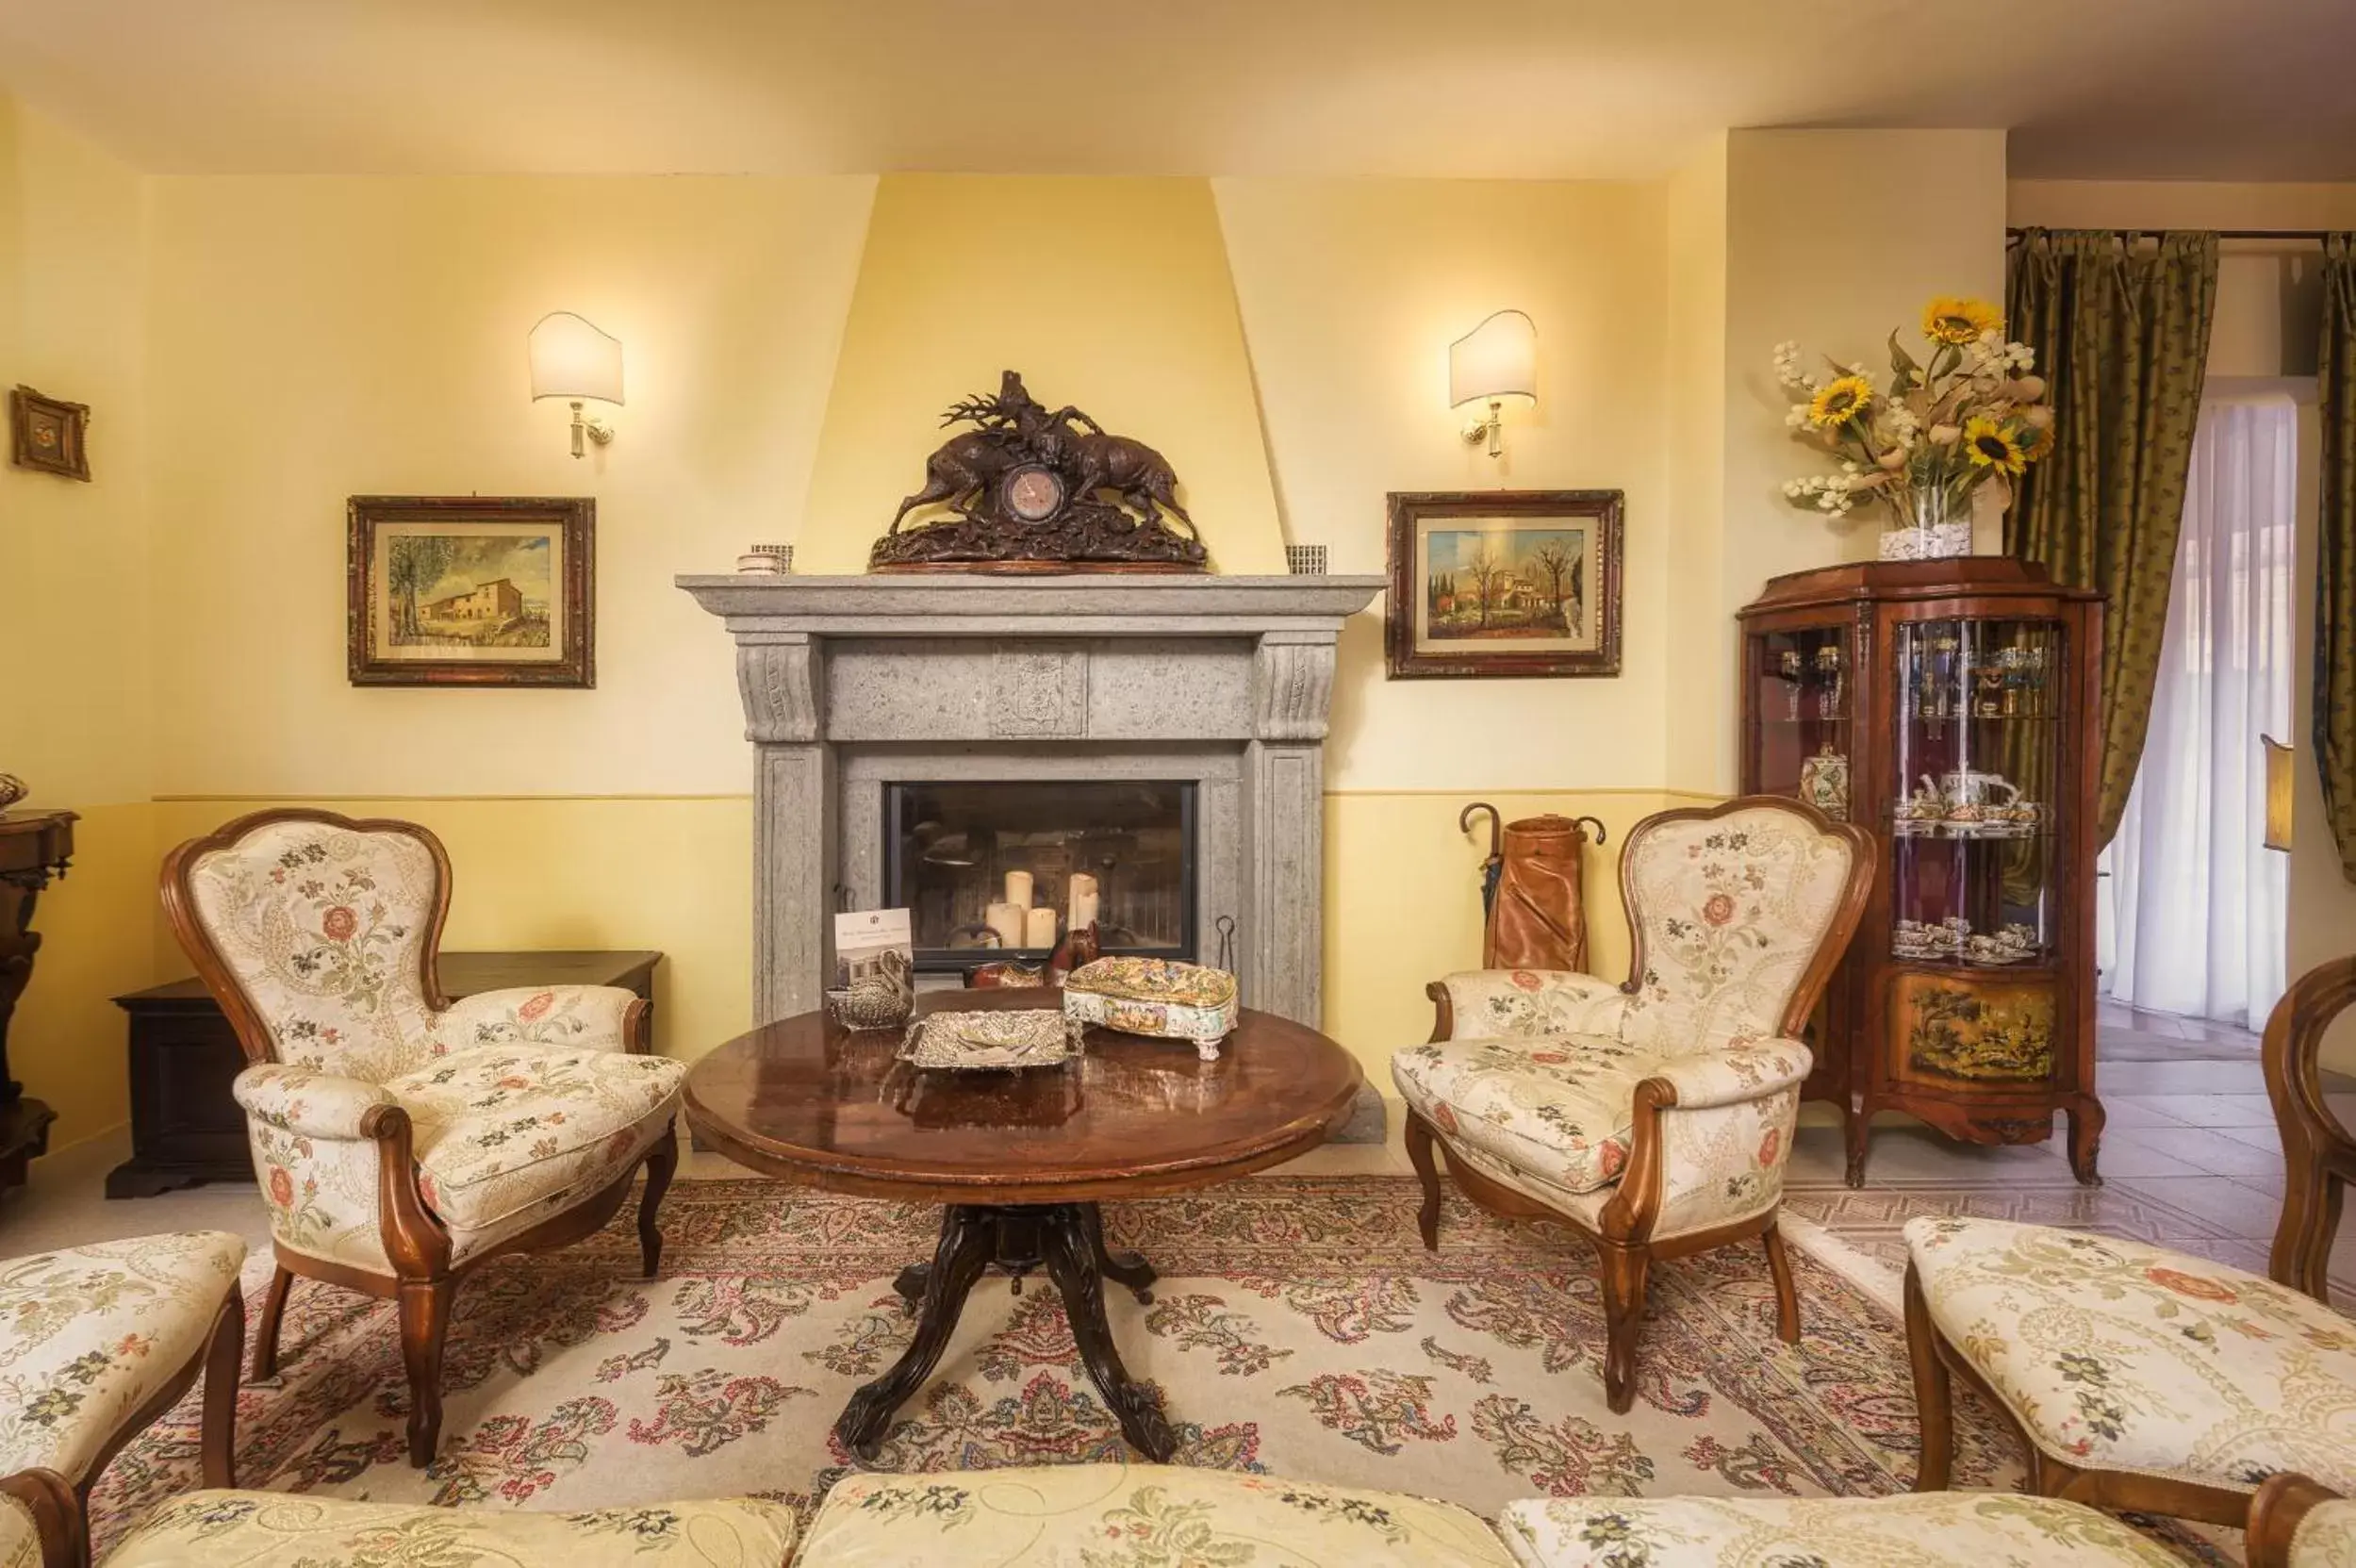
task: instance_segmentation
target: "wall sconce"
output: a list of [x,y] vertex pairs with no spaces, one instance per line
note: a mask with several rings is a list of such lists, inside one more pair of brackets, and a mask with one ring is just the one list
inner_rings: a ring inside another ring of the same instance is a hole
[[1493,459],[1502,455],[1502,405],[1508,401],[1530,406],[1536,405],[1535,371],[1536,332],[1531,317],[1517,309],[1502,309],[1491,314],[1468,334],[1449,345],[1451,407],[1486,403],[1486,414],[1466,425],[1462,433],[1468,444],[1486,441],[1488,454]]
[[2295,750],[2264,734],[2260,735],[2265,760],[2265,806],[2264,845],[2266,849],[2288,851],[2292,847],[2294,808]]
[[574,312],[556,311],[544,316],[530,332],[529,344],[533,399],[563,398],[571,401],[570,451],[575,459],[585,456],[585,437],[601,446],[613,439],[613,429],[600,420],[584,418],[583,402],[591,400],[623,405],[622,343]]

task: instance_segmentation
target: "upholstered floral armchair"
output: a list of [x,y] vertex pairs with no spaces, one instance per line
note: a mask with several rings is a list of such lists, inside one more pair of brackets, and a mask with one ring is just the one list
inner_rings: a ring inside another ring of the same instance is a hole
[[283,1305],[296,1274],[395,1299],[411,1399],[408,1434],[412,1462],[426,1465],[439,1437],[441,1347],[457,1280],[497,1255],[559,1246],[597,1230],[621,1205],[641,1164],[648,1174],[638,1224],[646,1271],[659,1266],[658,1206],[676,1165],[675,1122],[684,1067],[650,1054],[645,1002],[628,991],[593,985],[499,990],[451,1001],[437,985],[436,956],[450,897],[451,870],[440,842],[415,824],[294,810],[256,813],[175,849],[163,866],[162,898],[175,934],[230,1018],[251,1065],[235,1081],[272,1230],[277,1266],[258,1328],[252,1374],[272,1377]]
[[1802,1082],[1813,1059],[1799,1034],[1859,919],[1873,873],[1868,835],[1781,797],[1744,797],[1716,807],[1666,812],[1641,821],[1625,839],[1621,863],[1623,896],[1636,947],[1630,978],[1620,986],[1579,973],[1496,970],[1458,973],[1427,987],[1439,1012],[1432,1042],[1396,1052],[1391,1069],[1408,1107],[1407,1147],[1425,1188],[1420,1220],[1425,1246],[1437,1247],[1441,1195],[1434,1144],[1466,1196],[1502,1215],[1564,1219],[1598,1247],[1607,1335],[1605,1378],[1609,1408],[1623,1412],[1633,1404],[1635,1356],[1651,1261],[1763,1236],[1776,1285],[1780,1336],[1797,1341],[1797,1302],[1775,1221]]
[[177,1403],[201,1376],[205,1384],[198,1452],[206,1485],[233,1485],[237,1377],[246,1327],[239,1281],[246,1244],[226,1232],[190,1231],[118,1240],[0,1261],[0,1567],[81,1568],[90,1561],[89,1495],[115,1454]]

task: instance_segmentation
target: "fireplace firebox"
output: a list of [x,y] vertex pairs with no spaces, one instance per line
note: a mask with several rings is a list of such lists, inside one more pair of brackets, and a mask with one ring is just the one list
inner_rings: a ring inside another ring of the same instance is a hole
[[1021,917],[1007,905],[1054,912],[1057,938],[1093,912],[1104,953],[1197,959],[1197,784],[1193,781],[1075,779],[1052,780],[902,782],[886,784],[883,818],[886,904],[910,909],[915,965],[920,972],[957,971],[1001,957],[1038,962],[1048,956],[1043,914]]

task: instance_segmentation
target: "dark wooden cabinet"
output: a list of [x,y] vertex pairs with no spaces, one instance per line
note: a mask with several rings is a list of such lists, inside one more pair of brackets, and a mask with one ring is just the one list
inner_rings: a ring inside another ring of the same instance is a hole
[[[107,1176],[106,1191],[109,1198],[141,1197],[207,1180],[253,1180],[245,1117],[231,1097],[231,1081],[247,1064],[233,1031],[202,982],[189,978],[114,999],[129,1016],[128,1064],[134,1155]],[[652,1000],[653,971],[662,955],[652,951],[519,951],[511,952],[446,952],[440,955],[439,979],[453,999],[517,985],[614,984]]]
[[16,1003],[29,982],[41,938],[30,929],[38,896],[52,879],[64,876],[73,851],[73,812],[0,812],[0,1190],[24,1184],[30,1160],[45,1152],[54,1112],[44,1101],[24,1095],[23,1086],[10,1076],[7,1049],[8,1032]]
[[2094,1183],[2103,1113],[2095,1089],[2094,895],[2101,596],[2053,586],[2038,569],[2004,556],[1858,564],[1776,577],[1742,613],[1741,783],[1744,790],[1798,796],[1875,834],[1878,869],[1870,902],[1816,1022],[1817,1064],[1804,1095],[1841,1106],[1851,1186],[1862,1184],[1873,1114],[1901,1110],[1960,1140],[2006,1145],[2051,1138],[2056,1112],[2069,1118],[2069,1162],[2081,1182]]

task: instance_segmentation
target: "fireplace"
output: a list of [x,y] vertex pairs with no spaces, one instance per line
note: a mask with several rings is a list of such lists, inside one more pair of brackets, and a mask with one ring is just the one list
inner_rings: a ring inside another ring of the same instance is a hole
[[1103,951],[1194,961],[1197,956],[1196,824],[1198,784],[1194,780],[1058,779],[898,781],[884,787],[884,900],[888,906],[909,908],[918,971],[957,971],[988,958],[1014,956],[1036,962],[1048,955],[1043,914],[1007,923],[1010,878],[1016,879],[1017,901],[1053,916],[1057,937],[1093,914]]
[[[958,932],[1004,898],[1008,871],[1030,872],[1033,903],[1067,908],[1079,863],[1096,858],[1100,922],[1123,925],[1144,949],[1233,966],[1244,1005],[1316,1026],[1323,998],[1323,755],[1341,627],[1382,588],[1378,577],[1224,577],[1209,574],[1122,574],[1027,577],[945,573],[848,577],[701,576],[680,581],[734,638],[747,736],[754,745],[753,1019],[761,1022],[816,1009],[832,968],[831,913],[842,909],[939,906],[919,934],[944,985],[992,949],[956,947]],[[1380,1139],[1382,1098],[1371,1083],[1344,1139]],[[942,841],[963,831],[966,850]]]

